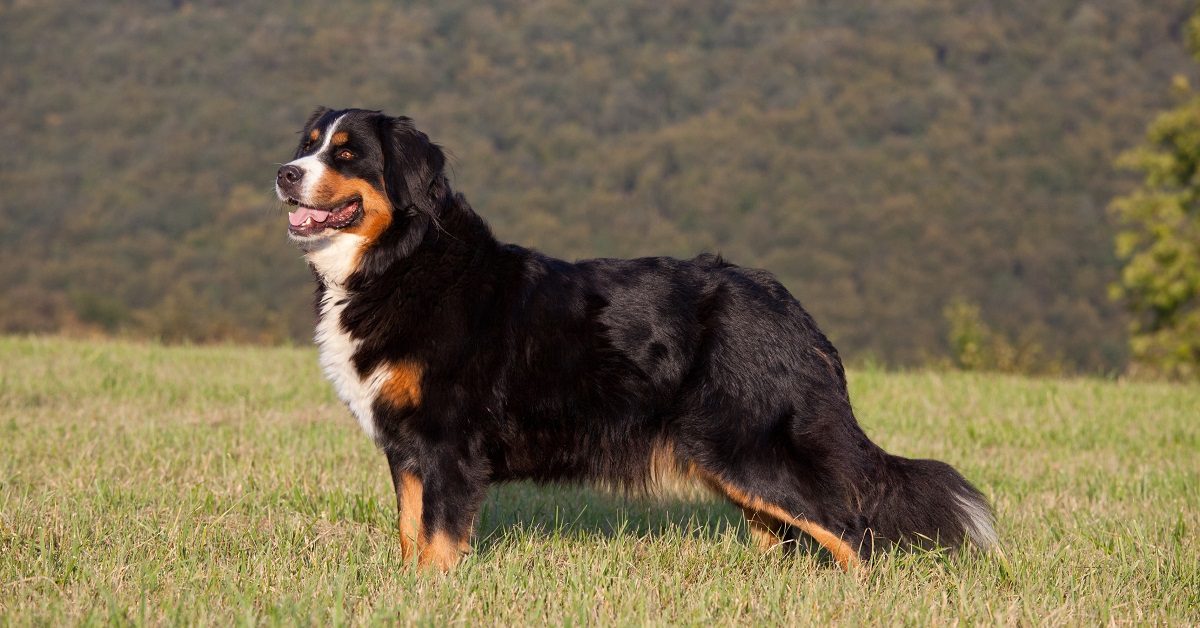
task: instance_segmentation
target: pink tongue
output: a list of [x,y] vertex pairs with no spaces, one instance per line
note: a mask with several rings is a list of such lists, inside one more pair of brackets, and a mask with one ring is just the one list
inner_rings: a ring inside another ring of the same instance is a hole
[[312,217],[315,222],[325,222],[328,218],[331,212],[300,206],[295,212],[289,212],[289,221],[292,226],[299,226],[303,224],[308,217]]

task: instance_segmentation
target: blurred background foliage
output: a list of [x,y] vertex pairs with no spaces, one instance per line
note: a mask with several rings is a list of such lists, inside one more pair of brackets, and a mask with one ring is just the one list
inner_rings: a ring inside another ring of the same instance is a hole
[[311,335],[310,279],[298,251],[286,242],[284,216],[271,191],[276,165],[288,159],[306,115],[318,105],[366,107],[410,115],[454,156],[453,181],[503,238],[571,259],[590,256],[691,255],[706,249],[775,272],[815,316],[846,357],[896,365],[993,359],[1017,370],[1114,372],[1127,362],[1128,320],[1106,290],[1118,278],[1109,201],[1133,188],[1135,176],[1113,170],[1115,155],[1137,144],[1154,113],[1169,106],[1172,77],[1196,77],[1184,40],[1191,0],[944,0],[698,0],[357,2],[165,1],[0,0],[0,132],[0,331],[151,336],[170,341],[308,342]]
[[[1145,142],[1120,156],[1117,164],[1144,173],[1143,183],[1127,195],[1116,198],[1109,207],[1122,226],[1116,237],[1116,252],[1125,262],[1118,282],[1111,286],[1111,295],[1125,303],[1132,315],[1129,330],[1133,370],[1183,379],[1200,378],[1200,97],[1182,77],[1174,86],[1183,102],[1176,108],[1159,115],[1149,128]],[[1200,13],[1193,20],[1193,36],[1200,35]],[[1192,47],[1200,57],[1200,44]]]

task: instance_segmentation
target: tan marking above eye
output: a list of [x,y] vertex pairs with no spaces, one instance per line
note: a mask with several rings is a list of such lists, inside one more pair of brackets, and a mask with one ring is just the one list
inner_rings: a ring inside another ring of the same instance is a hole
[[348,142],[349,136],[347,132],[343,131],[334,134],[332,138],[332,143],[336,146],[340,146]]
[[313,129],[308,136],[311,141],[317,141],[320,136],[320,129]]

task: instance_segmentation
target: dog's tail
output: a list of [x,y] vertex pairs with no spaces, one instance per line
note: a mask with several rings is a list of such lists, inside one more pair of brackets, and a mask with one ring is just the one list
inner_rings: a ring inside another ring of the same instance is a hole
[[984,495],[950,465],[936,460],[910,459],[886,454],[883,472],[864,508],[870,532],[863,541],[870,546],[869,551],[883,549],[891,545],[910,547],[942,547],[957,548],[968,542],[982,549],[989,550],[996,547],[999,539],[994,527],[994,514]]

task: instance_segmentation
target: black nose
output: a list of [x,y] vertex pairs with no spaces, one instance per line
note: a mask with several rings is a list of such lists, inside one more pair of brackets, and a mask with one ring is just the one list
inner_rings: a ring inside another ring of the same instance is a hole
[[303,177],[303,171],[299,167],[292,165],[285,165],[278,170],[277,177],[277,183],[284,184],[295,184]]

